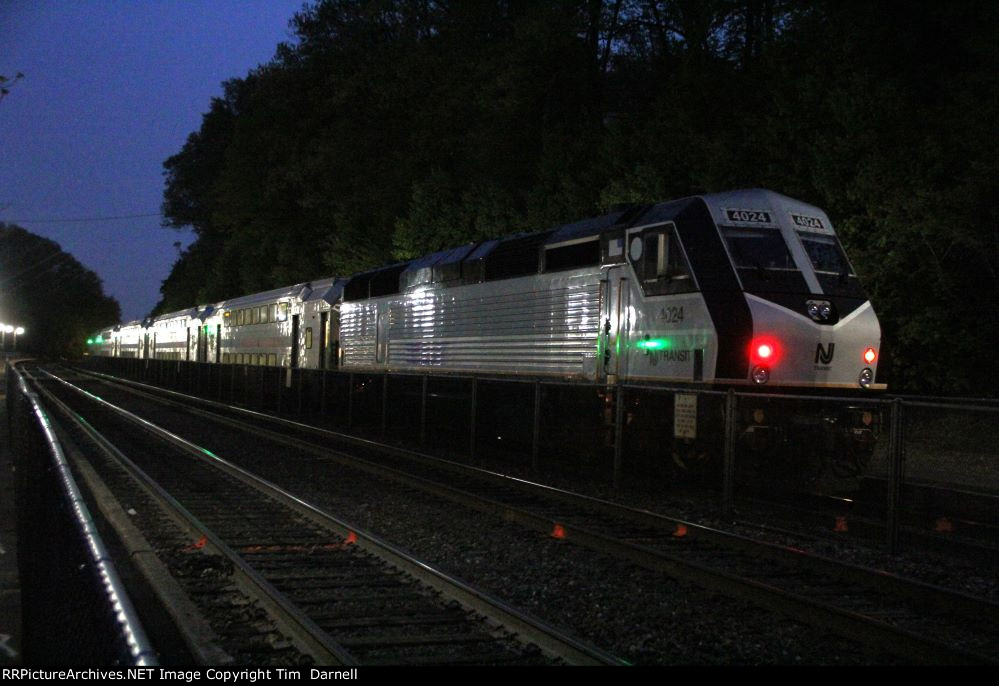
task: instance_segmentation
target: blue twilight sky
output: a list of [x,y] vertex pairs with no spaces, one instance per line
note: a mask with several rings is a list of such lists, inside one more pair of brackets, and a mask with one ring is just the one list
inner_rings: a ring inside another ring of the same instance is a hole
[[163,188],[162,162],[181,148],[190,133],[197,130],[213,96],[221,95],[221,82],[244,74],[272,57],[278,43],[292,39],[287,24],[304,0],[0,0],[0,74],[11,78],[19,71],[25,76],[0,103],[0,221],[19,224],[30,231],[52,239],[102,278],[106,291],[120,302],[125,321],[145,316],[159,299],[159,287],[177,256],[176,240],[188,245],[193,235],[162,228],[158,216],[116,220],[59,222],[39,221],[159,213]]

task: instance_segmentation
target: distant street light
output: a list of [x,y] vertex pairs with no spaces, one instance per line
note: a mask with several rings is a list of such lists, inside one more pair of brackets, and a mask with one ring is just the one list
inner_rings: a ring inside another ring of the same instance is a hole
[[6,352],[6,336],[8,333],[13,334],[13,350],[16,351],[16,341],[18,335],[22,335],[25,331],[23,327],[2,323],[0,323],[0,351]]

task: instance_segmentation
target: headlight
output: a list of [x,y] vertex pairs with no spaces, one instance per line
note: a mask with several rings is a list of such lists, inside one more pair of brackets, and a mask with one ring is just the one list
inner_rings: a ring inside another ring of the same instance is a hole
[[808,300],[806,303],[806,311],[809,317],[815,321],[820,322],[829,321],[833,316],[833,308],[831,302],[822,300]]
[[760,365],[754,367],[752,371],[752,380],[759,385],[765,384],[769,379],[770,375],[770,371],[768,367]]
[[864,388],[869,388],[873,382],[874,376],[873,371],[869,368],[864,368],[860,374],[858,381],[859,385]]

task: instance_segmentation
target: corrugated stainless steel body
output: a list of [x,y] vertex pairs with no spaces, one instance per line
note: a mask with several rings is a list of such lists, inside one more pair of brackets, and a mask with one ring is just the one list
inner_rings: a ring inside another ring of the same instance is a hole
[[594,376],[599,322],[601,271],[588,269],[443,288],[420,288],[411,292],[370,301],[344,303],[341,312],[341,338],[345,368],[385,367],[395,369],[432,368],[437,370],[478,371],[587,377]]

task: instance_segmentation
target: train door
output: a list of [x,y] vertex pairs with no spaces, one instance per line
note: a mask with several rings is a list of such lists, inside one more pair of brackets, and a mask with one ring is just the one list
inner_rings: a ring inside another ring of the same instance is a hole
[[606,278],[599,281],[599,317],[598,356],[596,363],[595,378],[598,383],[606,380],[608,372],[612,359],[612,352],[610,344],[611,330],[612,330],[610,301],[610,282]]
[[379,304],[377,312],[376,329],[376,362],[383,363],[387,361],[388,343],[388,308],[387,304]]
[[197,362],[201,363],[207,361],[207,327],[203,326],[198,326],[197,329],[198,333],[197,338]]
[[299,364],[300,345],[299,340],[300,315],[295,313],[292,317],[291,348],[291,355],[290,368],[297,368]]
[[319,343],[319,354],[318,369],[324,369],[328,368],[329,313],[327,311],[320,312]]
[[602,331],[606,339],[607,348],[604,355],[604,366],[607,383],[616,383],[627,378],[628,344],[628,336],[632,323],[630,319],[630,305],[631,285],[624,268],[614,267],[607,271],[607,301]]

